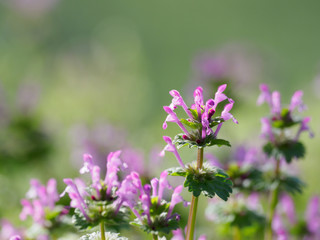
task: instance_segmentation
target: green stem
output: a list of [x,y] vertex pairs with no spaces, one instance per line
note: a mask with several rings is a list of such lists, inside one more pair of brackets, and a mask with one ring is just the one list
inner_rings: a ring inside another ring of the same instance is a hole
[[104,222],[103,219],[100,223],[100,228],[101,236],[101,240],[106,240],[105,235],[105,229]]
[[[198,202],[198,197],[192,196],[192,199],[189,214],[187,226],[187,229],[186,240],[193,240],[194,238],[194,233],[196,218]],[[203,148],[198,148],[197,165],[197,169],[198,169],[202,168],[203,162]]]
[[269,216],[267,222],[267,227],[265,235],[265,239],[268,240],[272,240],[273,233],[272,228],[272,221],[274,217],[277,204],[278,204],[279,196],[279,188],[280,170],[280,160],[277,160],[275,171],[275,181],[277,181],[278,182],[276,187],[275,188],[271,193],[270,203]]
[[158,240],[158,235],[154,234],[153,235],[153,240]]
[[241,232],[239,227],[238,226],[234,226],[233,231],[233,239],[236,240],[241,240]]

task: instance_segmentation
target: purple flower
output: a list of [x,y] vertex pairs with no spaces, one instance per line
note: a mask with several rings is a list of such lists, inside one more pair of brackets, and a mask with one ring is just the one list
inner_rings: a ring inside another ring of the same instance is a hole
[[193,118],[193,117],[190,111],[184,101],[180,94],[177,90],[172,90],[169,92],[172,97],[173,97],[172,102],[170,106],[171,109],[175,109],[177,106],[181,106],[189,117],[192,118]]
[[[298,234],[304,235],[304,239],[320,239],[320,198],[317,196],[310,198],[307,208],[305,212],[305,218],[304,220],[307,232],[307,233],[303,232]],[[294,204],[292,198],[288,195],[283,195],[280,200],[280,207],[277,211],[283,210],[288,218],[290,224],[294,225],[301,224],[297,219]],[[276,227],[275,226],[274,230],[276,234],[280,233],[281,234],[286,231],[279,215],[277,215],[277,218],[273,220]]]
[[317,196],[313,197],[309,200],[309,201],[305,215],[306,220],[307,224],[307,227],[310,233],[311,234],[318,237],[319,239],[320,235],[320,198]]
[[178,161],[178,162],[182,168],[185,168],[185,166],[175,146],[172,142],[172,139],[171,138],[167,136],[163,136],[163,138],[167,144],[163,150],[161,151],[160,156],[164,156],[165,155],[165,151],[173,152],[175,156]]
[[[157,207],[152,204],[152,199],[157,199],[157,205],[159,206],[168,203],[163,199],[164,189],[173,189],[167,180],[168,173],[165,171],[160,174],[160,179],[155,178],[151,180],[151,185],[147,184],[143,186],[138,173],[133,172],[129,175],[122,181],[121,185],[116,194],[119,198],[118,204],[122,204],[128,206],[139,220],[142,224],[146,218],[146,224],[150,227],[154,226],[157,222],[156,217],[157,219],[161,214],[154,215],[155,210],[150,208]],[[177,214],[173,214],[173,210],[176,204],[184,201],[180,195],[183,188],[182,186],[179,186],[174,189],[169,206],[169,208],[166,213],[166,222],[173,218],[179,218]],[[141,206],[141,211],[139,211],[139,206]]]
[[[306,117],[300,120],[292,114],[297,107],[300,112],[307,109],[302,100],[303,92],[299,90],[294,93],[291,99],[291,103],[287,108],[283,108],[281,102],[281,96],[279,92],[275,91],[271,93],[267,85],[263,84],[260,87],[261,93],[258,99],[257,103],[261,104],[266,101],[269,105],[271,110],[271,118],[261,118],[262,126],[262,136],[275,145],[280,145],[286,141],[298,141],[301,133],[305,131],[309,132],[310,137],[313,137],[313,134],[310,129],[309,125],[308,125],[311,119],[310,117]],[[291,127],[296,124],[300,124],[300,127],[294,139],[290,139],[278,129],[283,129]]]
[[70,205],[72,208],[76,208],[80,210],[84,217],[88,220],[90,220],[90,218],[86,212],[86,209],[87,211],[88,207],[85,201],[84,197],[89,195],[84,189],[85,187],[82,181],[79,179],[76,181],[66,178],[68,179],[64,179],[64,182],[67,186],[65,190],[60,196],[61,197],[65,195],[67,192],[71,200]]
[[309,132],[309,137],[312,138],[314,137],[314,135],[309,126],[310,125],[308,125],[311,120],[311,118],[309,117],[305,117],[301,122],[300,127],[296,135],[295,139],[297,142],[302,132],[307,131]]
[[184,133],[188,136],[190,135],[186,128],[184,126],[179,119],[176,114],[170,107],[164,106],[164,110],[168,113],[168,115],[164,123],[163,124],[163,129],[166,129],[167,127],[167,122],[173,122],[177,123],[178,126],[182,129]]
[[57,201],[59,200],[59,196],[57,190],[56,183],[56,179],[49,179],[47,186],[41,185],[38,180],[32,179],[30,182],[31,187],[27,194],[27,198],[31,199],[30,201],[26,199],[21,199],[21,203],[23,207],[22,211],[20,214],[20,219],[25,221],[28,215],[29,215],[33,218],[34,222],[44,225],[45,223],[45,211],[49,210],[53,210]]
[[[184,134],[183,137],[185,140],[194,141],[198,144],[201,144],[207,136],[216,137],[219,132],[223,122],[233,118],[234,123],[239,123],[233,116],[230,112],[235,102],[224,94],[227,84],[222,84],[224,85],[219,86],[214,99],[210,99],[204,103],[203,94],[203,90],[200,86],[195,89],[194,94],[194,104],[192,104],[190,108],[187,107],[180,94],[175,90],[170,91],[170,94],[174,97],[170,106],[164,106],[164,110],[166,111],[168,115],[163,125],[163,129],[167,129],[167,122],[175,122],[182,130]],[[229,104],[225,105],[220,117],[213,118],[218,104],[228,98]],[[188,119],[179,119],[177,115],[174,111],[177,106],[182,106],[188,116]],[[215,124],[218,120],[218,125],[215,131],[211,130]],[[185,127],[190,127],[195,130],[190,133]]]
[[261,84],[260,87],[261,92],[259,96],[257,101],[257,105],[260,105],[264,103],[265,101],[271,108],[272,104],[272,100],[271,93],[268,86],[265,84]]
[[8,221],[4,219],[2,219],[1,222],[0,239],[6,240],[12,238],[10,237],[19,236],[23,236],[22,231],[16,228]]
[[275,140],[274,134],[273,134],[271,122],[269,118],[261,118],[261,125],[262,123],[261,130],[261,136],[264,138],[268,139],[272,142],[276,141]]
[[219,103],[227,99],[227,96],[223,93],[225,90],[227,86],[227,84],[222,84],[224,85],[219,86],[217,92],[215,93],[215,97],[213,101],[215,104],[214,108],[213,106],[214,110],[215,110],[218,104]]
[[289,235],[279,215],[275,214],[273,219],[272,222],[272,229],[275,235],[277,240],[287,240],[289,239]]
[[292,224],[296,224],[297,218],[296,220],[296,215],[294,203],[292,199],[289,195],[285,194],[281,196],[280,200],[280,204],[281,208],[286,214],[288,218],[290,223]]
[[22,239],[19,235],[15,235],[11,237],[10,240],[22,240]]
[[298,109],[300,112],[305,110],[306,108],[306,107],[303,102],[302,99],[303,93],[300,89],[299,91],[297,91],[293,94],[289,108],[289,111],[292,112],[293,112],[295,108],[299,108]]

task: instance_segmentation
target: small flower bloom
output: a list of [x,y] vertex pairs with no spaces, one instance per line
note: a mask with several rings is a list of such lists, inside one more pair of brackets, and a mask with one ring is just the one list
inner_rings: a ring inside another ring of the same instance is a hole
[[163,136],[163,138],[167,144],[163,150],[161,151],[160,156],[164,156],[165,155],[165,151],[173,152],[178,161],[178,162],[182,168],[185,168],[185,166],[175,146],[172,142],[172,139],[171,138],[167,136]]

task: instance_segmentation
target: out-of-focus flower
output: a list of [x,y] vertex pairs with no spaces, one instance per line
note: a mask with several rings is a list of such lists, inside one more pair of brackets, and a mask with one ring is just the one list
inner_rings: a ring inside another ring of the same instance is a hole
[[[224,82],[229,84],[235,88],[233,89],[249,89],[262,73],[261,57],[249,49],[242,46],[230,45],[214,52],[208,51],[198,54],[193,61],[193,72],[192,81],[190,84],[193,88],[195,85],[202,85],[211,94],[217,86]],[[233,92],[231,96],[237,95],[239,93]]]
[[[266,154],[270,157],[278,159],[284,158],[289,164],[294,159],[303,158],[305,150],[303,145],[299,140],[301,133],[307,131],[312,138],[313,134],[309,127],[310,117],[306,117],[302,118],[294,114],[296,108],[300,111],[307,109],[302,100],[303,92],[299,90],[294,93],[288,106],[283,106],[281,103],[281,95],[278,91],[271,92],[266,84],[260,84],[261,93],[258,99],[257,104],[259,105],[265,102],[270,106],[270,117],[265,117],[261,119],[262,126],[261,130],[263,138],[267,140],[267,144],[263,147]],[[298,130],[294,136],[290,129],[295,126],[299,126]]]
[[279,215],[277,214],[275,214],[272,221],[272,229],[277,240],[287,240],[289,239],[289,235]]
[[[276,225],[273,228],[275,234],[281,236],[285,235],[287,238],[282,239],[290,239],[289,229],[291,229],[291,234],[305,240],[314,240],[320,238],[320,198],[317,196],[312,197],[309,201],[303,219],[299,219],[296,213],[294,204],[292,198],[288,195],[282,195],[280,199],[280,204],[278,208],[276,217],[273,221],[273,225]],[[285,219],[281,218],[280,213],[285,213],[288,220],[288,225],[285,225]]]
[[216,199],[209,200],[208,206],[206,210],[206,216],[209,220],[219,224],[227,224],[232,226],[236,226],[240,228],[251,227],[255,224],[258,228],[264,226],[265,220],[263,214],[263,209],[259,197],[258,193],[253,193],[246,197],[242,194],[235,194],[226,202],[219,201]]
[[59,200],[59,197],[56,186],[56,179],[50,179],[46,186],[41,185],[39,181],[33,178],[30,182],[31,187],[27,194],[27,199],[22,199],[21,202],[23,209],[20,215],[20,220],[25,220],[29,214],[33,219],[34,222],[44,226],[47,225],[46,212],[54,210],[56,202]]
[[15,227],[8,221],[4,219],[2,219],[0,225],[1,228],[0,233],[0,239],[3,240],[7,240],[11,239],[11,237],[19,236],[23,236],[23,231]]

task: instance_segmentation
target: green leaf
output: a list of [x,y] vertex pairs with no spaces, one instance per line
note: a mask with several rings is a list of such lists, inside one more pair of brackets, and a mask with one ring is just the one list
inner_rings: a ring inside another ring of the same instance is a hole
[[73,217],[73,222],[75,226],[82,230],[90,229],[96,226],[102,221],[105,223],[106,228],[110,230],[114,230],[119,232],[123,228],[127,228],[129,225],[129,210],[125,207],[121,207],[119,211],[115,215],[115,206],[111,202],[103,201],[87,201],[88,208],[86,211],[90,219],[91,220],[86,219],[79,209],[75,209]]
[[148,221],[146,216],[144,215],[141,222],[139,219],[135,219],[135,220],[131,222],[131,224],[138,227],[142,230],[150,234],[159,235],[164,234],[168,234],[173,230],[175,230],[179,228],[179,220],[176,218],[171,218],[167,219],[167,214],[168,213],[164,212],[159,215],[155,216],[155,218],[153,218],[152,225],[148,224]]
[[214,118],[210,124],[209,125],[210,128],[214,127],[215,126],[216,126],[221,123],[225,121],[224,120],[223,118]]
[[187,126],[193,129],[199,129],[203,126],[198,122],[194,121],[189,121],[185,119],[180,119],[181,122]]
[[206,196],[211,198],[217,195],[226,202],[232,192],[232,183],[227,174],[221,169],[214,167],[205,164],[202,169],[196,169],[190,165],[188,166],[187,171],[187,175],[184,183],[184,187],[187,187],[189,192],[192,192],[195,197],[198,197],[201,193]]
[[217,145],[218,147],[225,146],[231,147],[231,145],[229,141],[222,139],[212,139],[205,145],[208,146],[212,146]]
[[189,108],[190,111],[194,119],[198,119],[198,114],[197,110]]
[[300,194],[302,193],[302,189],[305,187],[305,183],[300,180],[299,178],[292,176],[286,176],[280,180],[280,187],[282,191],[285,191],[292,194],[300,193]]
[[174,139],[172,144],[176,144],[178,149],[183,148],[181,147],[187,146],[190,148],[197,147],[216,146],[220,147],[221,146],[231,146],[230,142],[226,141],[228,140],[220,139],[216,139],[212,134],[206,137],[203,141],[199,143],[195,140],[193,140],[197,138],[196,137],[192,135],[190,136],[190,140],[182,138],[184,134],[177,134]]
[[75,209],[74,214],[72,220],[75,226],[81,230],[85,230],[90,229],[93,227],[97,226],[99,223],[99,221],[88,221],[84,216],[79,209]]
[[263,148],[264,152],[266,153],[268,157],[273,157],[277,159],[281,158],[285,159],[287,163],[290,163],[293,159],[297,158],[295,159],[303,158],[305,154],[305,149],[304,145],[300,142],[292,141],[291,140],[285,142],[280,145],[276,146],[271,143],[267,143]]
[[279,128],[281,129],[288,128],[300,123],[301,121],[301,119],[293,119],[291,116],[289,109],[283,109],[281,113],[281,119],[277,119],[272,121],[272,126],[275,128]]

